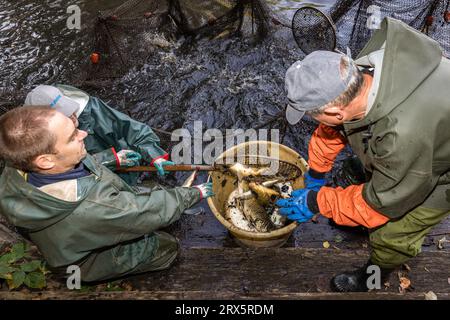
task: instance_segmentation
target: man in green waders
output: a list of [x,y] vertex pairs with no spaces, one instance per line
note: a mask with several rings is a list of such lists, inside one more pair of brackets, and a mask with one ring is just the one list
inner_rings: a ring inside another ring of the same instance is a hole
[[[53,86],[39,85],[28,94],[25,101],[25,105],[49,105],[72,119],[78,128],[89,133],[85,139],[85,144],[88,154],[94,154],[105,165],[110,169],[127,167],[139,165],[142,161],[156,167],[157,171],[160,176],[165,175],[164,166],[174,164],[169,160],[169,155],[160,146],[160,140],[149,126],[134,120],[122,113],[112,108],[100,99],[89,95],[83,91],[69,85],[57,85]],[[118,175],[132,186],[136,185],[139,173],[122,173]]]
[[0,177],[0,212],[14,225],[22,229],[37,246],[51,267],[58,268],[76,264],[80,269],[82,281],[100,281],[148,271],[161,270],[169,267],[177,255],[179,243],[172,235],[158,230],[178,220],[185,209],[191,207],[200,200],[212,195],[210,183],[190,188],[155,189],[147,193],[138,193],[115,174],[87,153],[84,142],[89,133],[78,129],[70,118],[48,106],[17,107],[0,117],[0,158],[4,159],[7,165]]
[[[362,225],[370,229],[371,256],[366,265],[355,271],[338,274],[330,281],[334,291],[366,291],[374,288],[368,283],[377,268],[369,265],[379,266],[381,285],[392,271],[420,252],[425,235],[450,213],[450,100],[449,96],[450,72],[450,61],[444,57],[437,42],[397,20],[386,18],[355,61],[345,55],[332,52],[316,51],[293,64],[286,73],[286,86],[289,102],[286,112],[287,120],[294,125],[306,113],[321,123],[311,137],[308,153],[310,170],[306,176],[306,189],[295,191],[290,199],[279,200],[280,212],[299,222],[306,222],[317,212],[341,225],[352,226]],[[368,177],[367,182],[343,188],[325,187],[324,174],[332,169],[335,158],[348,142],[362,163]]]

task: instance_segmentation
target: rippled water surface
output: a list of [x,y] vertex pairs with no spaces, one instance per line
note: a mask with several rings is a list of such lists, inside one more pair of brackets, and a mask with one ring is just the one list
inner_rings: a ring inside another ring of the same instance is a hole
[[[44,82],[48,83],[68,80],[76,77],[82,62],[86,61],[92,46],[92,38],[88,33],[98,11],[114,7],[124,2],[123,1],[111,0],[70,1],[56,0],[37,1],[21,0],[16,1],[4,0],[0,2],[0,91],[19,89],[28,89],[34,85]],[[269,0],[270,5],[277,11],[289,17],[302,4],[308,3],[319,6],[326,6],[333,2],[332,0],[300,1],[283,1]],[[66,20],[69,15],[66,11],[68,6],[76,3],[81,8],[82,16],[82,30],[69,30],[66,26]]]

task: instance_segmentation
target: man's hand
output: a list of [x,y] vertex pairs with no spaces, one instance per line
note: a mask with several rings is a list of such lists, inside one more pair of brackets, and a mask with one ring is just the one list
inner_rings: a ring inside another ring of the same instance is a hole
[[164,176],[166,172],[164,170],[164,166],[169,165],[174,165],[174,162],[166,160],[163,158],[158,158],[160,159],[156,159],[153,163],[153,165],[157,170],[157,174],[160,176]]
[[120,167],[129,167],[138,166],[139,162],[142,158],[142,157],[139,153],[132,150],[122,150],[118,152],[117,151],[117,155],[119,162]]
[[287,216],[288,219],[302,223],[307,221],[311,219],[315,214],[309,210],[307,203],[307,196],[311,189],[298,189],[293,192],[290,198],[280,200],[276,201],[276,205],[280,207],[279,213],[283,215]]
[[205,183],[198,185],[194,186],[194,188],[197,188],[200,192],[200,199],[202,199],[210,197],[214,195],[214,194],[212,190],[212,182],[207,182],[209,183]]
[[315,191],[319,191],[320,188],[326,184],[326,180],[324,179],[320,179],[311,177],[310,173],[311,172],[307,171],[304,176],[305,187],[308,189],[314,190]]

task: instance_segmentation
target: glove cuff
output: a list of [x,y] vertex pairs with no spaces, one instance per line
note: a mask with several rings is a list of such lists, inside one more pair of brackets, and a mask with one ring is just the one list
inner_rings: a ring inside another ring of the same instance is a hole
[[309,176],[312,178],[317,179],[325,179],[326,172],[318,172],[310,168],[308,171],[309,172]]
[[120,169],[121,165],[120,164],[120,160],[114,147],[111,147],[111,149],[116,160],[116,169]]
[[317,196],[318,192],[313,190],[310,190],[307,195],[307,206],[310,211],[314,214],[320,213],[319,212],[319,208],[317,200]]
[[196,189],[199,191],[200,195],[200,200],[202,200],[204,198],[203,193],[203,192],[200,187],[196,186],[192,187]]
[[159,156],[153,159],[152,160],[150,164],[152,166],[154,166],[154,162],[159,159],[169,160],[167,159],[169,159],[169,155],[167,152],[166,154]]

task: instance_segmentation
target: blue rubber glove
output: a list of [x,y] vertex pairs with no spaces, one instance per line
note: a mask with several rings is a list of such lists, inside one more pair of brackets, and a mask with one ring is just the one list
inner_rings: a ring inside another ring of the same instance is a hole
[[300,189],[293,191],[291,197],[286,199],[282,199],[278,200],[275,204],[280,207],[279,213],[286,216],[290,220],[296,221],[300,223],[306,222],[311,219],[314,215],[314,213],[310,211],[307,205],[307,196],[310,190],[311,189]]
[[326,184],[326,179],[320,179],[314,178],[310,176],[309,171],[307,171],[304,176],[305,187],[308,189],[316,191],[319,191],[320,188]]
[[154,167],[157,169],[157,174],[160,176],[164,176],[166,172],[164,170],[164,166],[169,165],[174,165],[174,162],[166,160],[162,158],[159,158],[153,162]]

